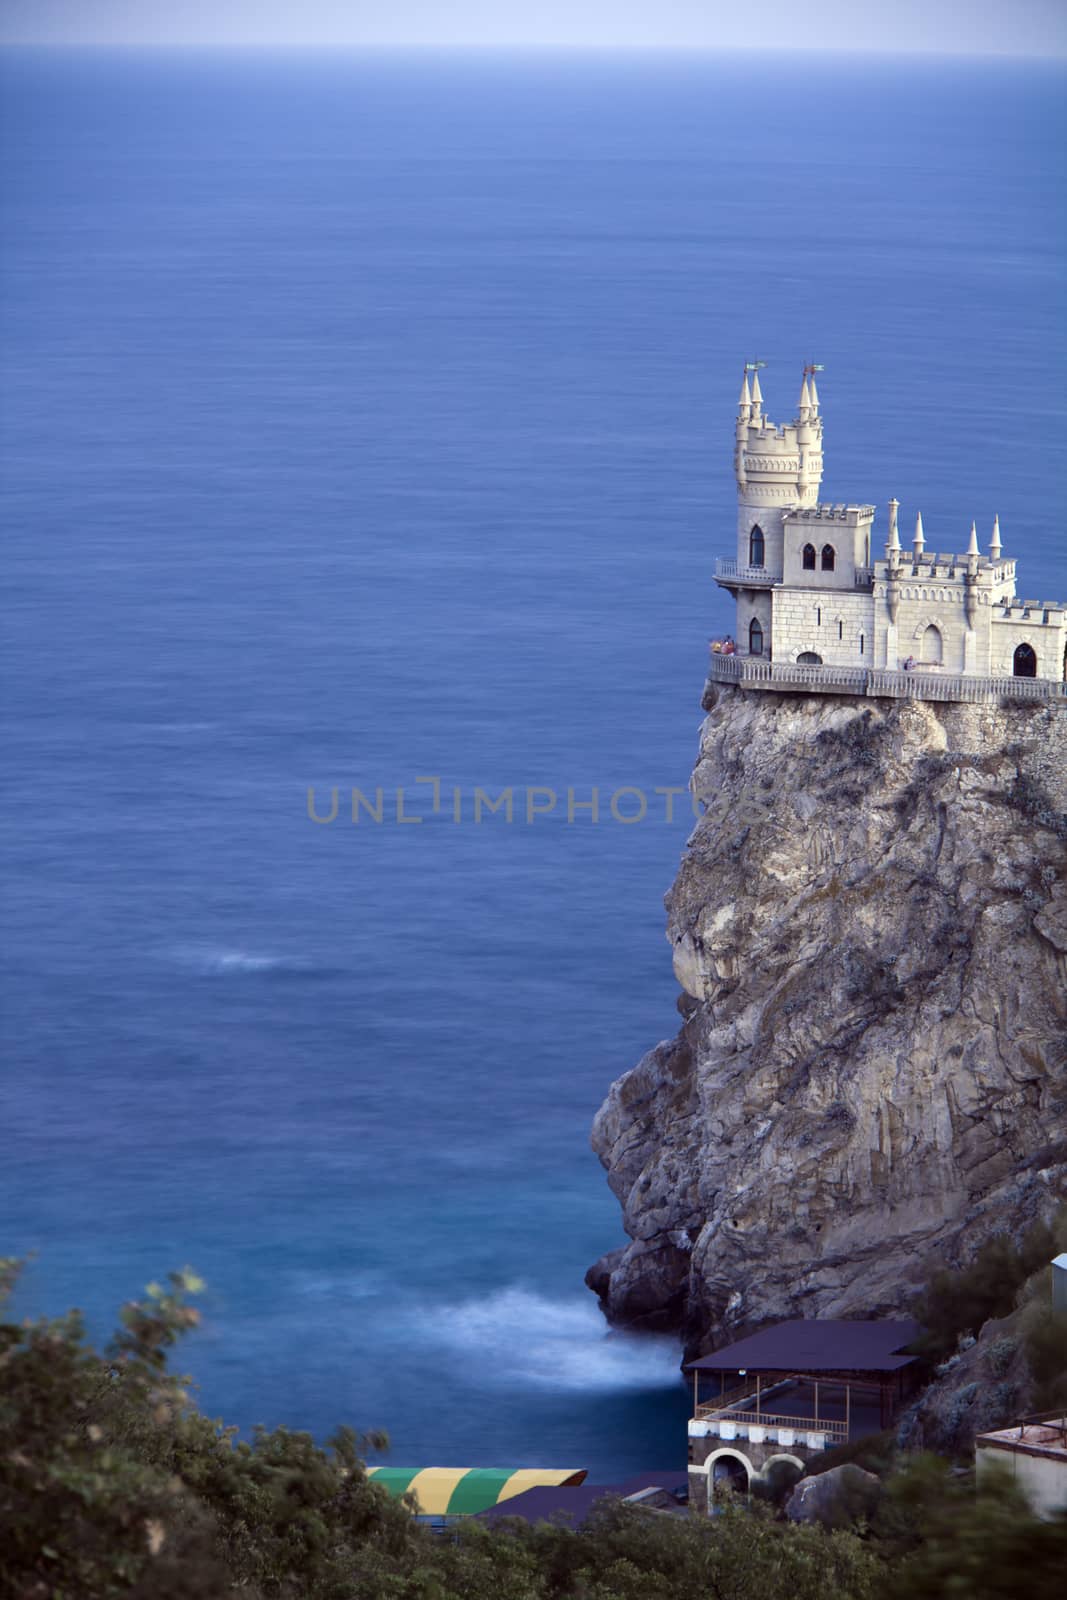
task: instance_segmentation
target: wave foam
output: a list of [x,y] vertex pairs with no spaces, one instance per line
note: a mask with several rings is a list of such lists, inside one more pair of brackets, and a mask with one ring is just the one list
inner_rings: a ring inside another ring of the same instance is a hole
[[246,950],[205,946],[201,947],[183,947],[174,952],[178,960],[184,964],[193,966],[202,972],[215,975],[250,974],[279,970],[299,971],[306,970],[301,964],[281,956],[262,954]]
[[480,1379],[509,1386],[519,1383],[549,1389],[611,1392],[665,1389],[678,1384],[680,1347],[672,1337],[606,1332],[602,1315],[590,1299],[554,1300],[517,1285],[484,1298],[424,1310],[419,1317],[420,1333],[439,1353],[443,1349],[478,1360]]

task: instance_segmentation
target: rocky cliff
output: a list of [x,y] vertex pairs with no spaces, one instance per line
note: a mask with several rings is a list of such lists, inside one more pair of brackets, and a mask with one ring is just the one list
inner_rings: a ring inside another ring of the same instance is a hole
[[682,1330],[690,1349],[778,1317],[885,1314],[902,1308],[933,1260],[956,1263],[993,1230],[1019,1230],[1063,1199],[1067,1183],[1067,714],[1040,702],[977,706],[758,693],[709,686],[693,791],[707,809],[692,834],[666,909],[684,1026],[614,1084],[594,1123],[593,1143],[621,1205],[629,1243],[591,1267],[587,1280],[615,1323]]

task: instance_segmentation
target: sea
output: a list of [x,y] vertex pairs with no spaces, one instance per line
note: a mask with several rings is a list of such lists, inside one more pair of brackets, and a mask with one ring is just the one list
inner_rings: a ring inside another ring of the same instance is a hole
[[610,1083],[679,1025],[662,902],[694,821],[684,792],[697,744],[708,638],[732,623],[711,566],[734,546],[733,423],[743,363],[759,359],[768,415],[793,417],[804,363],[819,362],[829,500],[899,500],[905,536],[921,509],[929,548],[957,551],[998,516],[1026,598],[1065,597],[1065,72],[1056,64],[854,57],[9,53],[0,62],[3,627],[3,1033],[0,1252],[29,1258],[16,1309],[31,1317],[82,1306],[93,1338],[106,1338],[123,1300],[188,1262],[206,1279],[203,1326],[176,1355],[207,1412],[241,1426],[385,1428],[394,1465],[585,1467],[596,1482],[684,1462],[686,1401],[676,1340],[612,1334],[582,1280],[587,1265],[624,1240],[619,1207],[587,1140]]

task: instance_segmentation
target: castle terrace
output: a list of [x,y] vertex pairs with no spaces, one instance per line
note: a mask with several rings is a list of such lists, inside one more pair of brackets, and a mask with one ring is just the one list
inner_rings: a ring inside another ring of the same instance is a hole
[[903,698],[976,703],[999,703],[1002,699],[1042,701],[1067,705],[1067,683],[1050,679],[980,676],[916,670],[900,671],[859,667],[844,667],[793,662],[772,662],[765,657],[721,653],[712,648],[709,671],[709,684],[734,684],[749,690],[844,694],[897,699]]

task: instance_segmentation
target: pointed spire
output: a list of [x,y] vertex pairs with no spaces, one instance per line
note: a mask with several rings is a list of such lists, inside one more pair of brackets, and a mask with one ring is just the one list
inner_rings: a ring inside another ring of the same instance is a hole
[[976,523],[972,520],[972,525],[969,544],[966,553],[969,556],[975,556],[979,555],[978,536],[977,537]]
[[921,514],[921,512],[917,514],[915,527],[914,540],[914,549],[916,554],[920,554],[924,551],[925,543],[924,529]]
[[799,413],[801,418],[804,419],[811,408],[810,393],[806,375],[802,382],[799,403]]
[[810,405],[813,412],[818,412],[819,400],[814,373],[812,373],[809,383],[809,387]]
[[751,394],[749,386],[747,370],[743,378],[743,382],[739,400],[739,407],[743,409],[751,405]]
[[900,551],[901,547],[899,537],[897,514],[898,514],[899,502],[892,498],[888,504],[889,520],[889,535],[887,543],[887,551]]
[[999,515],[996,515],[994,521],[990,551],[992,559],[996,561],[1000,559],[1002,551],[1001,536],[999,524]]

